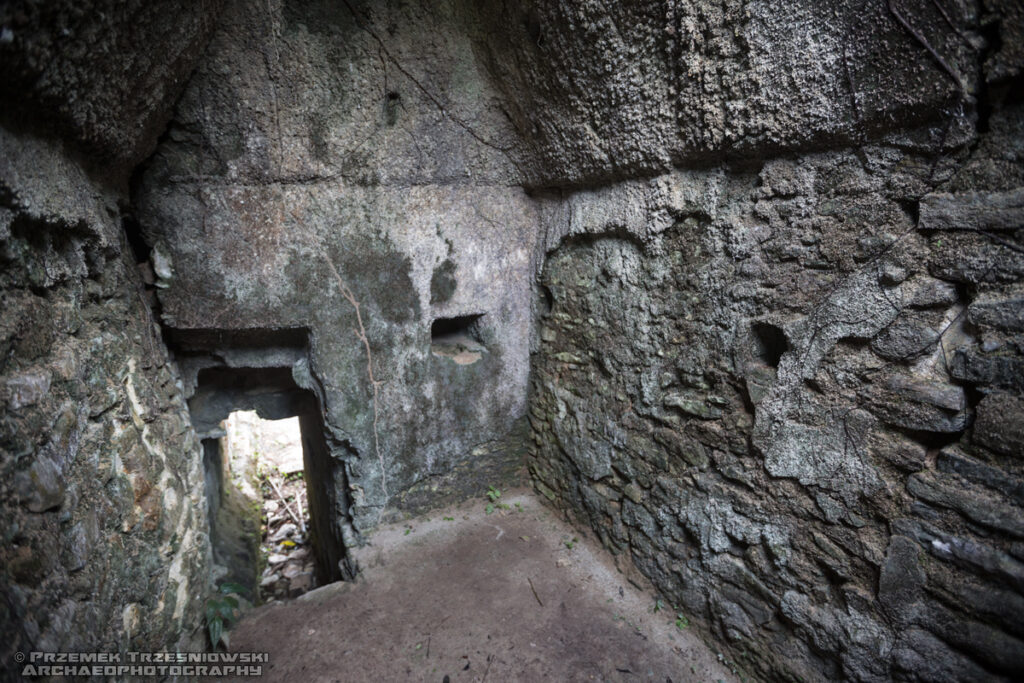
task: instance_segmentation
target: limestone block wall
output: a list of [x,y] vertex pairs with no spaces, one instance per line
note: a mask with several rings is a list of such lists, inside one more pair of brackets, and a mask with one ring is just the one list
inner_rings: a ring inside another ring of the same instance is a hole
[[[228,411],[235,390],[260,391],[265,373],[316,398],[303,423],[320,431],[325,526],[350,545],[382,520],[514,479],[530,436],[529,472],[538,491],[596,533],[629,572],[640,571],[743,671],[769,680],[1019,679],[1022,675],[1024,377],[1022,215],[1024,108],[1020,99],[1024,16],[1019,2],[765,2],[369,1],[236,1],[189,3],[7,3],[0,13],[0,150],[0,445],[4,544],[0,549],[4,657],[19,649],[197,648],[210,569],[201,457],[185,400]],[[210,370],[245,379],[241,387],[198,387]],[[144,281],[135,258],[152,262]]]
[[537,490],[591,528],[607,547],[652,580],[662,596],[701,629],[742,671],[771,680],[1011,680],[1024,673],[1024,534],[1021,323],[1024,252],[1021,247],[1024,113],[1015,95],[998,98],[976,138],[969,120],[953,120],[946,150],[936,150],[926,129],[903,132],[898,141],[776,157],[763,162],[684,170],[549,200],[547,255],[540,278],[548,308],[540,317],[529,406],[535,441],[529,459]]
[[[848,144],[892,129],[925,121],[962,94],[974,94],[983,81],[977,62],[983,46],[1011,45],[1021,18],[1017,2],[952,3],[822,0],[799,0],[783,3],[728,0],[638,0],[616,4],[598,0],[503,0],[488,4],[482,20],[467,27],[497,88],[505,95],[505,109],[522,141],[514,150],[531,185],[584,187],[666,172],[676,166],[739,156],[760,157],[775,151]],[[1013,72],[1013,47],[988,61],[992,75]]]
[[201,450],[192,430],[175,364],[170,360],[144,295],[143,284],[122,229],[118,192],[96,183],[57,144],[0,130],[0,500],[3,540],[0,550],[0,654],[7,668],[18,651],[100,651],[196,649],[204,647],[203,601],[211,581]]
[[301,330],[309,339],[308,359],[295,371],[298,384],[317,393],[333,460],[342,464],[351,504],[338,511],[352,542],[387,516],[463,495],[478,495],[489,485],[514,480],[524,452],[531,295],[537,208],[517,182],[521,175],[506,150],[514,140],[512,128],[462,26],[470,17],[459,3],[268,3],[255,13],[248,2],[229,3],[202,63],[184,93],[163,142],[140,176],[135,195],[144,234],[165,267],[160,280],[163,324],[173,331]]

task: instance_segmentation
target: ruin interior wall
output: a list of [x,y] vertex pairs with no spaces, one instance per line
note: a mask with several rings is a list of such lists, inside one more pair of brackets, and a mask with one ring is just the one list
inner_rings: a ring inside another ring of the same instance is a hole
[[[896,674],[939,680],[1013,676],[1021,671],[1022,488],[1023,360],[1020,345],[1024,255],[1000,243],[1006,234],[985,207],[1007,201],[1020,216],[1019,169],[1008,179],[990,155],[1021,135],[1019,109],[999,110],[978,150],[940,183],[930,179],[934,157],[881,144],[780,158],[756,168],[677,171],[633,187],[575,194],[566,201],[574,208],[614,198],[613,212],[552,211],[566,237],[549,253],[540,282],[552,304],[541,317],[530,404],[534,440],[529,462],[537,490],[593,529],[607,547],[629,559],[681,613],[697,620],[720,643],[727,643],[738,667],[772,677],[881,680]],[[969,229],[970,220],[986,220],[987,237]]]
[[[188,648],[201,638],[199,604],[211,582],[200,446],[186,407],[210,362],[234,369],[289,368],[296,385],[316,394],[344,508],[336,512],[347,542],[357,542],[381,520],[469,494],[512,477],[524,450],[536,490],[592,531],[745,673],[765,678],[974,680],[1022,675],[1024,569],[1020,456],[1024,449],[1021,212],[1024,177],[1021,7],[1011,0],[954,3],[738,2],[339,2],[213,3],[112,3],[92,13],[68,3],[13,3],[2,10],[3,97],[18,104],[4,111],[0,136],[0,237],[4,249],[0,373],[3,406],[3,632],[10,649]],[[270,341],[254,350],[234,343],[245,337]],[[455,328],[461,343],[433,334]]]
[[61,145],[0,130],[0,311],[0,394],[4,409],[0,427],[3,537],[0,559],[2,570],[2,653],[6,667],[17,651],[107,651],[203,647],[203,603],[211,579],[201,450],[191,426],[176,365],[166,351],[122,224],[123,194],[91,179]]
[[4,542],[0,551],[0,656],[5,679],[18,651],[103,651],[197,649],[205,644],[202,615],[211,575],[200,446],[192,430],[176,365],[167,353],[125,225],[131,219],[127,178],[136,163],[150,154],[214,24],[218,2],[192,3],[171,14],[158,3],[142,2],[76,3],[7,2],[0,10],[0,342],[0,517]]
[[[352,503],[340,512],[350,544],[384,519],[518,480],[525,446],[531,293],[537,208],[521,187],[521,173],[507,151],[516,138],[462,25],[468,18],[448,3],[378,5],[374,3],[269,3],[257,13],[244,1],[227,6],[205,56],[181,98],[159,148],[138,175],[134,196],[143,233],[166,267],[158,274],[163,324],[171,331],[208,330],[235,334],[266,329],[302,330],[309,338],[309,354],[293,367],[297,382],[318,394],[331,455],[344,466],[339,478]],[[447,326],[461,324],[462,342],[443,338]],[[228,366],[253,363],[212,349]]]
[[[537,128],[571,137],[603,123],[624,134],[600,136],[601,145],[550,146],[543,154],[600,180],[598,186],[550,192],[544,199],[542,302],[532,366],[530,470],[537,490],[595,532],[606,547],[653,582],[664,601],[693,622],[738,670],[771,680],[984,680],[1020,677],[1024,665],[1021,427],[1024,423],[1022,335],[1022,106],[1016,17],[993,4],[970,7],[954,27],[922,5],[907,13],[871,2],[830,14],[791,3],[781,12],[758,3],[725,3],[646,22],[594,16],[547,2],[538,49],[559,60],[595,44],[639,67],[659,54],[644,47],[652,21],[677,39],[691,32],[675,64],[694,65],[701,51],[719,55],[704,71],[686,70],[700,96],[670,85],[618,100],[649,105],[663,93],[681,140],[662,136],[644,121],[636,135],[615,100],[618,70],[589,72],[590,89],[578,87],[588,72],[551,73],[531,95],[547,103],[526,115],[545,119]],[[802,25],[805,42],[757,51]],[[621,163],[656,171],[649,179],[621,180]],[[658,153],[670,160],[694,143],[700,149],[662,174]],[[850,29],[860,42],[821,40]],[[684,73],[656,65],[644,77]],[[901,33],[901,17],[920,35]],[[970,47],[984,33],[987,48]],[[804,59],[829,65],[817,72]]]

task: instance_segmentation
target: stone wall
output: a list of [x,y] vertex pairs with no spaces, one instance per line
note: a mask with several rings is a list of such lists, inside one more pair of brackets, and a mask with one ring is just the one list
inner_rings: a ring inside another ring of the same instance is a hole
[[211,579],[200,449],[192,431],[175,366],[169,359],[146,301],[142,281],[122,229],[118,193],[92,181],[58,144],[13,135],[0,128],[0,440],[2,544],[0,548],[0,627],[4,667],[13,665],[15,651],[86,651],[157,650],[204,647],[202,606]]
[[0,98],[5,103],[0,116],[7,129],[57,137],[67,142],[69,154],[101,175],[120,179],[151,152],[212,31],[222,0],[183,2],[176,0],[96,0],[87,4],[73,0],[13,0],[0,6]]
[[[462,27],[473,18],[458,3],[270,2],[254,12],[248,2],[229,3],[202,63],[181,98],[165,138],[139,178],[135,196],[144,233],[158,258],[163,322],[173,333],[206,330],[244,336],[247,330],[302,330],[308,336],[308,356],[293,368],[298,384],[318,394],[328,443],[352,502],[338,511],[353,543],[388,514],[409,512],[517,479],[525,446],[525,413],[536,206],[517,184],[521,174],[507,154],[515,135]],[[433,338],[461,320],[474,321],[452,340]]]
[[638,570],[744,671],[772,680],[1021,678],[1024,614],[1022,248],[1024,10],[1013,0],[956,3],[689,1],[313,2],[81,3],[20,0],[0,9],[0,133],[0,352],[4,543],[0,550],[5,650],[196,647],[211,566],[200,448],[190,418],[216,422],[240,403],[284,400],[259,393],[302,389],[304,429],[318,431],[318,519],[346,544],[359,543],[378,522],[514,479],[531,426],[529,465],[537,490],[596,532],[629,573]]
[[[505,96],[505,110],[522,141],[513,151],[532,186],[578,187],[664,173],[676,166],[743,156],[757,158],[777,151],[849,144],[894,128],[937,118],[936,114],[962,95],[975,94],[982,83],[978,62],[981,25],[992,30],[992,42],[999,40],[999,27],[1019,24],[1022,18],[1014,2],[954,3],[824,0],[795,0],[784,3],[734,0],[640,0],[612,3],[601,0],[504,0],[488,3],[482,19],[468,28],[496,86]],[[992,72],[1012,70],[1014,47],[989,63]],[[1012,45],[1013,31],[1005,29],[1003,44]]]
[[131,219],[127,187],[134,163],[149,155],[213,27],[219,2],[42,2],[19,0],[0,6],[0,278],[0,528],[4,538],[0,553],[0,671],[14,678],[15,651],[104,651],[199,649],[204,646],[202,604],[212,581],[200,446],[192,430],[177,371],[164,346],[141,274],[122,223]]
[[977,136],[971,115],[958,114],[934,128],[909,129],[876,143],[686,170],[549,199],[544,214],[548,253],[540,279],[547,308],[540,317],[529,408],[535,441],[529,459],[537,490],[591,528],[606,546],[653,581],[659,592],[746,673],[771,680],[1010,680],[1024,674],[1024,546],[1022,352],[1024,110],[1012,84],[993,85]]

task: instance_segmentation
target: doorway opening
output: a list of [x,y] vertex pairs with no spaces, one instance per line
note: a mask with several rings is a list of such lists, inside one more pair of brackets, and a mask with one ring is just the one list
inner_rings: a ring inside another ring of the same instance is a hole
[[225,464],[233,475],[233,484],[242,490],[250,506],[259,510],[259,566],[263,568],[259,577],[259,595],[262,603],[273,599],[294,598],[316,586],[315,559],[311,543],[311,528],[300,419],[295,417],[272,420],[261,418],[255,410],[232,412],[222,424],[225,434],[221,443]]
[[205,367],[197,372],[195,393],[189,402],[194,426],[203,441],[210,535],[218,584],[228,580],[246,587],[253,601],[292,598],[318,585],[353,577],[343,538],[343,527],[349,510],[343,463],[332,456],[326,440],[319,403],[314,393],[295,384],[291,367]]

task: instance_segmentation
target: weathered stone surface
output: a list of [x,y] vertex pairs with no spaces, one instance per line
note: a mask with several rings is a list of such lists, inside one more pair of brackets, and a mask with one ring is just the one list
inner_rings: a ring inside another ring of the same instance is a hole
[[928,257],[928,269],[933,276],[955,282],[972,284],[987,283],[1010,283],[1019,281],[1024,275],[1024,252],[1012,248],[1015,242],[1002,238],[1010,243],[1009,247],[994,241],[991,236],[973,233],[945,232],[932,237],[933,248]]
[[927,523],[904,518],[894,520],[892,524],[894,531],[907,536],[915,538],[928,550],[931,555],[940,559],[953,562],[968,570],[998,582],[1007,584],[1018,592],[1024,592],[1024,564],[1005,552],[973,539],[956,536],[942,531]]
[[883,608],[897,624],[912,624],[920,615],[926,576],[921,565],[920,556],[923,552],[919,544],[909,538],[897,535],[892,537],[886,550],[885,562],[882,566],[879,578],[878,599]]
[[[967,230],[922,236],[905,212],[889,210],[886,198],[861,196],[882,184],[911,204],[929,190],[906,153],[865,147],[868,165],[842,154],[770,161],[755,178],[711,171],[573,193],[541,216],[549,225],[541,283],[549,295],[541,315],[531,400],[531,468],[544,495],[588,521],[611,548],[624,550],[664,595],[686,606],[719,642],[740,643],[752,668],[764,676],[862,680],[966,678],[1013,673],[1016,661],[998,652],[1018,636],[1019,620],[985,600],[963,606],[962,619],[943,613],[953,591],[939,577],[951,576],[982,594],[1014,594],[1024,587],[1024,564],[1007,549],[1023,534],[1020,479],[968,442],[973,396],[963,379],[986,392],[1018,384],[1016,345],[1004,337],[998,354],[983,350],[968,308],[976,300],[978,315],[1003,292],[956,284],[1011,282],[1023,276],[1015,251]],[[997,142],[983,142],[970,162],[974,186],[1001,182],[985,160],[999,155]],[[985,398],[978,407],[979,420],[991,438],[1012,439],[1013,429],[986,414]],[[673,196],[706,198],[677,205],[652,189],[669,183],[691,188]],[[599,424],[608,441],[600,445],[580,424]],[[963,625],[960,637],[936,627],[939,620]],[[936,451],[936,441],[960,438],[960,445]],[[1009,145],[1014,127],[991,134]]]
[[[179,102],[167,136],[142,177],[136,198],[142,228],[151,244],[165,326],[182,334],[217,329],[243,339],[265,329],[306,330],[308,349],[282,363],[318,396],[328,450],[347,503],[339,503],[342,532],[353,542],[399,506],[412,512],[457,493],[465,496],[512,479],[523,447],[520,423],[525,414],[537,206],[515,183],[522,174],[505,152],[513,134],[461,24],[469,6],[404,6],[385,16],[368,3],[321,5],[275,4],[255,14],[244,1],[227,5],[205,58]],[[468,356],[431,338],[439,324],[473,319],[465,331],[474,346]],[[208,347],[229,366],[248,367],[242,357]],[[578,425],[585,433],[599,425]]]
[[1010,78],[1024,70],[1024,47],[1020,38],[1024,33],[1024,7],[1011,0],[987,0],[984,5],[986,19],[999,27],[999,47],[988,58],[984,66],[986,79],[995,82]]
[[919,317],[901,316],[872,340],[871,345],[872,350],[885,359],[895,361],[911,361],[932,352],[939,339],[940,333],[924,319]]
[[42,452],[36,458],[27,472],[19,472],[15,480],[15,486],[27,508],[32,512],[38,513],[60,507],[64,501],[66,486],[64,476],[60,465],[50,453]]
[[910,472],[919,471],[928,465],[928,450],[925,444],[903,435],[879,431],[874,433],[866,445],[869,452],[873,458],[878,458],[875,462],[882,463],[886,462],[900,470]]
[[910,307],[922,309],[935,308],[946,308],[958,302],[959,296],[953,283],[926,276],[921,276],[908,283],[905,287],[906,292],[905,297],[906,304]]
[[928,628],[948,644],[962,651],[970,652],[988,668],[1013,680],[1024,673],[1024,642],[1004,632],[985,623],[964,618],[959,610],[955,611],[933,604],[930,608],[932,612],[927,618]]
[[973,441],[1002,454],[1018,458],[1024,456],[1024,400],[1010,394],[995,392],[984,397],[977,407],[977,418],[974,424]]
[[[787,588],[775,572],[798,581],[822,580],[821,570],[795,542],[808,526],[863,525],[858,501],[878,493],[883,479],[864,444],[895,440],[883,424],[857,405],[856,390],[866,384],[857,374],[865,361],[885,365],[868,350],[844,346],[842,338],[873,336],[892,323],[898,313],[874,270],[861,276],[852,260],[846,266],[834,232],[816,240],[788,227],[799,215],[812,220],[819,202],[831,202],[829,212],[843,213],[845,188],[799,205],[790,198],[761,199],[762,186],[786,193],[831,182],[843,187],[834,170],[843,157],[811,157],[787,167],[766,169],[759,182],[733,180],[727,205],[705,203],[699,214],[657,231],[633,216],[659,204],[644,191],[628,194],[582,193],[567,200],[579,210],[548,213],[565,242],[548,257],[541,283],[551,292],[552,308],[541,319],[546,330],[535,365],[532,426],[539,438],[530,463],[551,498],[626,528],[634,560],[665,594],[685,604],[725,638],[764,643],[773,608]],[[791,615],[801,624],[797,630],[782,624],[788,643],[815,642],[787,649],[757,646],[757,666],[766,671],[822,671],[813,650],[838,650],[854,639],[843,660],[853,679],[877,677],[879,651],[890,636],[885,616],[842,613],[823,590]],[[845,550],[819,533],[837,556],[827,570],[863,587],[850,593],[873,594],[875,578],[858,570],[847,553],[881,562],[887,539],[844,541]],[[966,408],[962,389],[943,383],[917,385],[915,380],[895,387],[948,420]],[[645,480],[657,477],[658,486],[618,508],[574,478],[582,463],[608,462],[599,485],[622,492],[641,490]],[[751,558],[744,578],[729,579],[730,590],[675,562],[659,561],[659,548],[674,557],[684,556],[692,566],[723,567],[733,554]],[[576,421],[601,420],[611,446],[610,459],[589,440],[571,442],[569,415]],[[691,189],[678,195],[702,196],[718,182],[717,173],[693,174],[671,181]],[[790,312],[784,331],[773,336],[749,323],[781,309]],[[907,444],[899,458],[909,469],[925,466],[925,448]],[[837,383],[824,398],[806,383],[820,371]],[[755,224],[763,216],[773,231],[754,249],[755,237],[742,226]],[[874,209],[894,231],[907,229],[903,216]],[[828,253],[836,261],[829,272],[800,250]],[[816,281],[833,283],[821,300],[806,297]],[[923,300],[922,307],[948,305],[949,291]],[[767,474],[796,480],[775,494]],[[805,282],[802,288],[757,288],[765,282]],[[758,612],[741,598],[755,592],[765,606]],[[750,440],[767,450],[763,469]],[[855,178],[863,172],[854,161],[846,172]],[[761,433],[748,409],[766,423]],[[745,271],[740,264],[756,260],[759,266]],[[644,437],[653,428],[654,445]],[[655,208],[649,221],[661,220]]]
[[893,116],[909,122],[926,117],[931,107],[974,80],[967,48],[941,14],[923,6],[905,10],[908,23],[942,43],[943,58],[956,75],[951,78],[895,19],[881,0],[856,9],[843,2],[797,2],[780,9],[769,5],[716,5],[697,2],[678,4],[649,0],[611,7],[604,3],[543,0],[526,9],[516,2],[496,2],[480,23],[478,42],[488,69],[507,97],[509,114],[536,160],[536,184],[585,184],[600,180],[664,172],[675,162],[733,152],[805,148],[827,139],[855,138],[859,131],[886,127]]
[[978,488],[967,485],[954,479],[936,476],[930,474],[918,473],[911,476],[907,482],[908,491],[917,497],[934,504],[954,509],[964,514],[968,519],[992,528],[1000,530],[1017,537],[1024,537],[1024,510]]
[[978,192],[959,194],[938,193],[926,195],[920,201],[918,228],[925,230],[1019,230],[1024,224],[1024,187],[1007,192]]
[[1006,331],[1015,332],[1024,331],[1024,296],[1019,287],[1000,291],[983,293],[973,300],[968,309],[968,319],[972,324],[982,328],[993,328]]
[[1007,496],[1019,505],[1024,505],[1024,480],[1014,476],[1002,469],[988,465],[968,455],[956,447],[948,447],[940,451],[936,460],[936,468],[942,472],[955,473],[970,481],[983,485],[1000,492]]
[[[199,451],[172,363],[139,292],[140,284],[131,256],[123,251],[117,193],[92,181],[58,146],[0,129],[0,204],[13,215],[10,230],[0,233],[0,304],[4,353],[0,361],[0,535],[0,593],[10,609],[0,610],[0,657],[12,663],[16,651],[100,651],[189,649],[203,647],[202,606],[211,579]],[[146,622],[124,631],[122,614],[129,604],[142,605]]]
[[966,576],[955,567],[945,563],[931,563],[929,567],[928,581],[933,593],[941,596],[944,603],[955,608],[959,605],[963,606],[962,611],[971,614],[973,618],[997,627],[1018,638],[1024,634],[1024,626],[1019,617],[1020,611],[1024,606],[1024,596],[1010,588],[997,587],[976,577]]
[[[1020,188],[1024,186],[1024,110],[1013,92],[1021,69],[1019,9],[1004,0],[961,9],[933,3],[743,3],[587,2],[269,3],[265,7],[229,0],[153,158],[136,174],[131,194],[102,184],[56,145],[4,128],[0,147],[0,383],[4,524],[0,568],[5,603],[4,648],[177,649],[195,645],[210,563],[199,453],[183,397],[204,437],[215,433],[220,414],[243,399],[270,413],[287,412],[293,395],[206,383],[213,372],[244,370],[255,384],[272,375],[311,401],[304,433],[319,436],[323,458],[311,471],[342,544],[356,544],[380,520],[514,478],[525,443],[536,490],[594,530],[627,572],[639,571],[753,678],[811,680],[972,679],[1019,674],[1020,621],[994,597],[1024,593],[1017,393],[1024,393],[1020,332]],[[22,2],[0,10],[1,89],[28,92],[21,106],[40,113],[38,128],[116,162],[103,172],[119,176],[151,144],[221,5],[74,8]],[[147,309],[154,292],[182,365],[171,361]],[[125,226],[144,265],[141,276],[124,247]],[[53,28],[69,33],[56,51]]]
[[966,399],[963,388],[952,384],[912,379],[898,374],[874,386],[871,392],[870,410],[886,423],[913,430],[944,433],[963,431],[967,426]]
[[[241,0],[226,0],[207,52],[177,104],[165,143],[149,163],[148,185],[174,183],[180,193],[232,183],[237,194],[247,186],[281,184],[279,189],[343,181],[351,185],[513,184],[522,177],[514,155],[515,132],[464,28],[480,21],[471,5],[445,1],[420,5],[402,5],[381,13],[373,2],[303,4],[274,2],[258,13]],[[205,203],[225,210],[238,209],[245,200],[252,220],[256,198],[231,195]],[[481,208],[483,225],[500,226],[502,217]],[[202,201],[203,197],[184,196],[179,203]],[[442,267],[446,253],[428,264]],[[275,215],[272,206],[263,207],[265,218]]]
[[8,410],[17,411],[25,407],[37,404],[49,391],[51,382],[49,374],[37,371],[12,376],[6,380],[6,406]]
[[893,663],[896,670],[909,677],[930,681],[957,680],[984,680],[990,677],[989,671],[957,651],[927,631],[919,628],[912,628],[900,634],[892,653]]
[[1024,356],[1001,349],[993,353],[983,353],[979,348],[956,349],[949,366],[949,372],[952,377],[966,383],[1014,391],[1019,394],[1024,392]]
[[175,101],[203,51],[222,2],[185,3],[133,1],[129,2],[95,2],[87,6],[74,2],[39,2],[19,0],[0,7],[0,25],[4,34],[0,42],[0,97],[7,103],[2,114],[6,125],[49,133],[56,132],[102,159],[119,163],[124,173],[150,153]]

